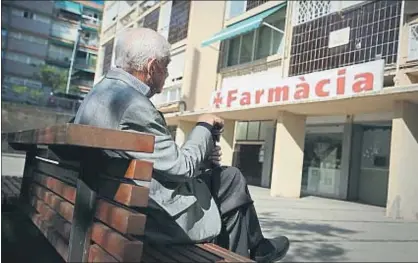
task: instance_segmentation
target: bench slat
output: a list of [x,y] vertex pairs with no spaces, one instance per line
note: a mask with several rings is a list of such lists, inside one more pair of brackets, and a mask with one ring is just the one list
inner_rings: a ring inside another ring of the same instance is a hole
[[36,129],[16,132],[7,134],[7,142],[11,144],[24,145],[56,145],[79,146],[93,148],[140,152],[152,153],[154,150],[154,136],[142,133],[127,132],[123,131],[101,128],[90,126],[74,124],[64,124],[40,129]]
[[219,256],[223,257],[225,259],[221,262],[250,262],[252,261],[247,258],[243,257],[230,251],[216,245],[214,244],[209,243],[205,244],[199,244],[198,246],[203,249]]
[[52,225],[57,232],[64,238],[67,240],[71,239],[70,238],[71,224],[69,223],[64,219],[60,216],[59,216],[57,212],[52,209],[41,200],[36,198],[37,197],[32,197],[32,204],[35,209],[38,213],[40,217],[39,220],[43,220],[47,222]]
[[114,180],[110,180],[102,178],[98,178],[98,193],[102,196],[121,204],[125,205],[129,207],[147,207],[148,204],[149,188],[141,186],[131,185],[133,184],[121,183]]
[[48,222],[43,222],[42,220],[38,219],[39,215],[33,215],[31,218],[33,223],[36,225],[41,232],[47,239],[65,261],[67,261],[68,255],[68,243],[53,229],[51,225],[48,224]]
[[35,173],[33,178],[36,182],[45,187],[49,189],[53,192],[64,198],[68,201],[73,204],[75,203],[76,189],[76,188],[65,183],[53,177],[48,176],[40,174],[41,173]]
[[111,227],[123,234],[139,235],[143,235],[146,221],[146,216],[142,214],[129,211],[123,208],[109,203],[103,200],[98,200],[97,203],[96,214],[96,218]]
[[96,244],[90,246],[89,251],[88,262],[118,262],[116,259],[111,256],[99,246]]
[[95,243],[99,245],[108,253],[116,259],[121,262],[140,262],[142,254],[143,246],[142,242],[138,241],[133,241],[129,240],[110,228],[100,223],[97,222],[93,224],[91,238]]
[[38,198],[44,202],[61,216],[69,222],[72,222],[73,219],[74,207],[72,204],[66,201],[62,198],[50,191],[46,189],[36,185],[32,185],[33,192],[36,196]]
[[122,177],[126,179],[130,179],[146,181],[151,181],[153,168],[153,163],[147,161],[135,160],[130,160],[130,161],[123,159],[110,159],[108,164],[103,167],[102,171],[107,175],[113,177]]

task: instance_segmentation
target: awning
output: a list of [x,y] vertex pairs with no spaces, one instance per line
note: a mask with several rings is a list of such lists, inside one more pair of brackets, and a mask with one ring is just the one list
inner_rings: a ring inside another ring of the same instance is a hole
[[82,13],[82,5],[78,3],[69,1],[56,1],[55,4],[56,8],[62,9],[68,12],[75,13],[73,14],[81,15]]
[[256,29],[262,25],[264,19],[286,6],[286,1],[284,3],[264,11],[264,12],[258,14],[236,23],[222,30],[211,38],[203,42],[202,43],[202,48],[218,41],[223,41]]

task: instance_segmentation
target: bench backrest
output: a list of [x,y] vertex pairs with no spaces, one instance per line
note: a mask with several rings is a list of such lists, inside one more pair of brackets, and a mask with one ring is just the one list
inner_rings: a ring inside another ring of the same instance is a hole
[[112,130],[72,124],[68,124],[47,128],[6,134],[7,140],[14,149],[26,151],[26,158],[20,200],[25,211],[66,262],[141,262],[143,242],[141,237],[144,233],[146,217],[142,209],[148,206],[148,185],[152,175],[152,163],[144,161],[127,159],[123,151],[152,152],[154,148],[154,137],[150,135]]

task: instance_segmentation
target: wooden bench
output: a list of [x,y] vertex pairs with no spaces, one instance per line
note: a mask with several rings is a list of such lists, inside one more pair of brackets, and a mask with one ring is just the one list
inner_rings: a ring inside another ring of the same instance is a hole
[[8,142],[14,149],[27,152],[19,202],[19,206],[24,213],[43,234],[49,242],[66,262],[253,262],[247,259],[213,244],[163,246],[144,239],[144,232],[149,194],[149,183],[152,177],[152,163],[140,160],[128,160],[122,151],[146,152],[151,153],[154,149],[154,137],[146,134],[133,133],[72,124],[67,124],[43,129],[24,131],[6,134]]

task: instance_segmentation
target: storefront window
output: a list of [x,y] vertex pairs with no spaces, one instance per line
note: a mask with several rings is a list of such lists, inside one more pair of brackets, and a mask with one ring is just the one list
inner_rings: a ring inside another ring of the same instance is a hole
[[247,132],[248,122],[237,122],[236,135],[235,134],[236,140],[246,140],[247,136]]
[[272,127],[273,123],[272,121],[251,121],[249,122],[237,122],[236,126],[236,130],[235,139],[238,141],[264,141],[266,137],[267,131],[269,127]]
[[302,191],[304,194],[308,194],[338,198],[340,193],[341,169],[342,139],[342,133],[322,133],[320,134],[307,134],[305,139],[304,158],[302,178]]
[[259,128],[260,122],[249,122],[248,125],[248,129],[247,140],[259,140]]

